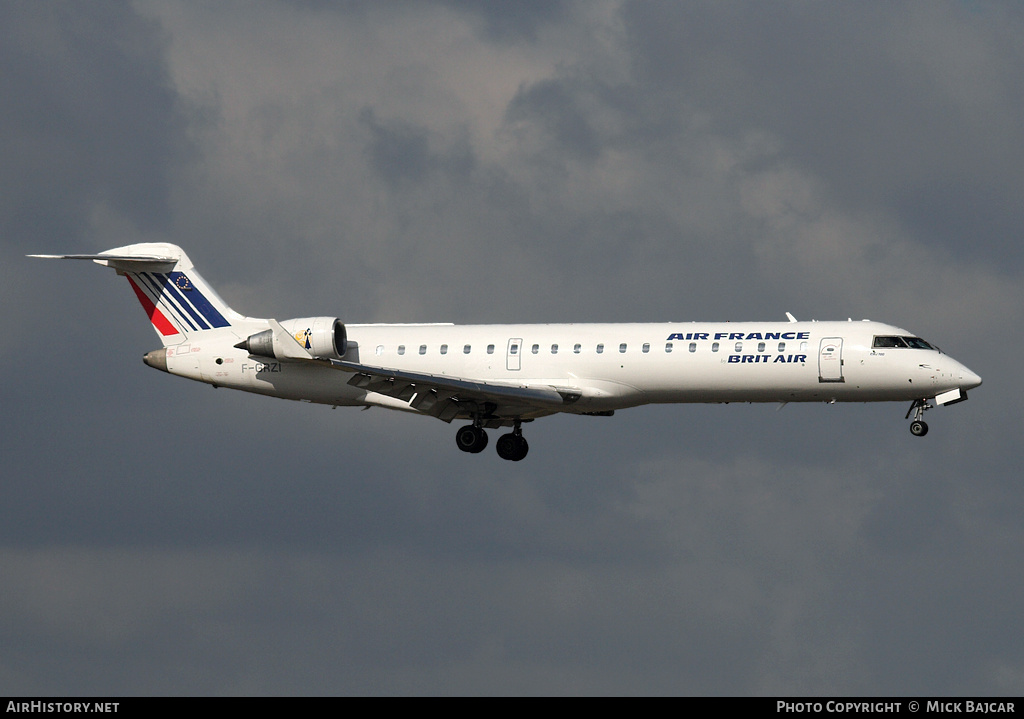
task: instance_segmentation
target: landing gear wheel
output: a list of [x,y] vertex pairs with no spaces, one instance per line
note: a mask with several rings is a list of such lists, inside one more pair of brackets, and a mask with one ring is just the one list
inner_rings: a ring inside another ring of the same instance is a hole
[[520,461],[527,455],[529,448],[527,441],[520,435],[513,432],[500,436],[496,443],[496,450],[500,458],[512,461]]
[[458,430],[456,434],[456,442],[459,449],[465,452],[474,453],[482,452],[486,447],[488,443],[488,436],[484,430],[473,425],[466,425]]
[[928,431],[928,425],[923,421],[915,420],[910,425],[910,430],[913,435],[920,437],[925,436]]

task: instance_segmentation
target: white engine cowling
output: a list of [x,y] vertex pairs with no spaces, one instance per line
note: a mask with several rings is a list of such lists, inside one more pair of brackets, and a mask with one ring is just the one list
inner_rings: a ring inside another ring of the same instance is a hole
[[[329,359],[339,359],[344,356],[347,350],[347,335],[344,324],[338,318],[326,317],[287,319],[280,323],[281,327],[303,348],[314,358]],[[252,355],[268,357],[284,360],[296,359],[295,346],[282,346],[280,337],[276,337],[273,328],[252,335],[236,346],[246,350]]]

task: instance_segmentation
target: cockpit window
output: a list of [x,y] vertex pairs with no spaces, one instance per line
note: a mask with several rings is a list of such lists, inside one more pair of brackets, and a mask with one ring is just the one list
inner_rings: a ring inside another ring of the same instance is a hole
[[873,341],[873,348],[906,348],[935,350],[935,348],[927,342],[920,338],[907,336],[876,336]]

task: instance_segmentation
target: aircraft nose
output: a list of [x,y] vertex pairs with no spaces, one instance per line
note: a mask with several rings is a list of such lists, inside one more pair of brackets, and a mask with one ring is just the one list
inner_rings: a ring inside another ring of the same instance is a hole
[[981,385],[982,381],[981,377],[967,368],[962,366],[960,374],[960,385],[962,389],[967,390],[972,389]]

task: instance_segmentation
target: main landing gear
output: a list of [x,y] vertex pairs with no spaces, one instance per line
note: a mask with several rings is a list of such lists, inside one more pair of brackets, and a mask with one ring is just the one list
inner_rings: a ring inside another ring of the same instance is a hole
[[[496,451],[502,459],[513,461],[520,461],[527,455],[529,448],[527,441],[522,435],[521,423],[517,420],[513,431],[499,437],[496,443]],[[460,450],[471,453],[478,453],[484,450],[488,443],[488,435],[481,427],[474,425],[466,425],[458,430],[456,434],[456,443]]]
[[924,411],[933,408],[925,399],[914,400],[906,415],[905,419],[909,418],[912,412],[914,415],[914,419],[910,425],[910,430],[913,435],[920,437],[925,436],[928,431],[928,425],[922,419]]

